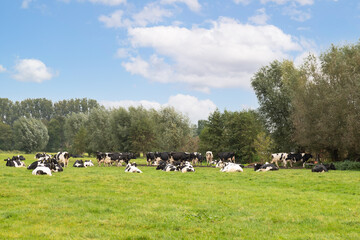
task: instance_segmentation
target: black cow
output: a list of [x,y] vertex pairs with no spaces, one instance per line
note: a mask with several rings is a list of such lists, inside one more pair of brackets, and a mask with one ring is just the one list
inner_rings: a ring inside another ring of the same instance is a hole
[[20,161],[20,156],[18,155],[19,156],[14,156],[10,159],[11,158],[5,159],[3,160],[6,161],[6,166],[11,167],[26,167],[25,163],[21,160]]
[[147,165],[151,165],[154,164],[156,157],[155,158],[155,153],[153,152],[147,152],[146,155],[147,161]]
[[183,162],[191,160],[190,159],[190,153],[184,152],[171,152],[170,154],[171,158],[170,156],[170,161],[171,163],[175,161],[179,161]]
[[235,153],[233,152],[221,152],[219,153],[218,154],[218,155],[221,161],[225,162],[228,161],[235,163]]
[[164,170],[167,164],[167,162],[162,160],[161,160],[158,165],[157,164],[156,170]]
[[328,169],[322,164],[318,164],[320,165],[316,165],[312,168],[312,172],[328,172]]
[[64,170],[63,169],[61,165],[56,159],[57,158],[51,158],[53,159],[45,160],[39,160],[34,162],[27,167],[28,170],[32,170],[37,168],[38,167],[47,167],[52,171],[56,172],[60,172]]
[[73,158],[85,158],[81,155],[77,154],[70,154],[70,157]]

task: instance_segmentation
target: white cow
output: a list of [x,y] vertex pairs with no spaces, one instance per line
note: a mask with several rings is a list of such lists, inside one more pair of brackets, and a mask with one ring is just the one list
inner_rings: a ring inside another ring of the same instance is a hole
[[137,168],[137,164],[135,163],[131,163],[129,162],[126,167],[125,170],[125,172],[138,173],[142,173],[142,171],[141,170]]
[[225,162],[223,168],[219,171],[224,172],[243,172],[243,171],[242,167],[238,164],[229,162]]
[[50,168],[43,166],[39,166],[35,168],[32,172],[33,175],[47,175],[52,176],[52,174]]

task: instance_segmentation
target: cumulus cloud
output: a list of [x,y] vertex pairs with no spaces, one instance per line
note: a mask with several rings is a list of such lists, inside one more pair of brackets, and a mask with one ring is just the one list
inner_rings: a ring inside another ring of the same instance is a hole
[[185,83],[194,89],[208,92],[212,88],[241,87],[250,89],[250,79],[254,72],[274,59],[288,58],[288,51],[301,51],[301,45],[290,35],[286,34],[280,29],[272,25],[255,26],[248,24],[243,24],[233,19],[227,18],[221,18],[217,21],[213,21],[211,28],[202,28],[194,27],[190,29],[176,26],[163,26],[136,28],[128,29],[129,39],[132,47],[140,52],[142,48],[152,48],[155,53],[147,59],[139,55],[131,57],[128,61],[122,62],[125,69],[133,74],[139,74],[153,81],[166,83],[171,82]]
[[144,7],[141,11],[133,15],[129,18],[125,17],[125,13],[121,10],[117,10],[109,15],[102,15],[98,18],[100,22],[104,23],[106,27],[111,28],[119,28],[126,27],[124,28],[133,27],[144,27],[150,24],[155,24],[159,23],[163,21],[165,17],[171,17],[172,13],[170,10],[162,8],[161,6],[156,3],[150,3]]
[[207,119],[210,114],[216,110],[216,106],[210,99],[200,100],[194,96],[179,94],[170,97],[167,103],[161,104],[157,102],[144,100],[138,101],[125,100],[121,101],[100,101],[100,103],[107,108],[114,108],[123,107],[127,108],[131,106],[137,107],[142,105],[146,109],[154,109],[158,110],[162,108],[162,107],[166,107],[170,106],[177,110],[185,115],[187,115],[192,123],[197,123],[197,121],[203,119]]
[[169,4],[182,3],[186,4],[189,8],[191,10],[195,12],[197,12],[201,10],[201,6],[198,1],[199,0],[161,0],[161,3],[164,4]]
[[6,68],[1,65],[0,66],[0,73],[3,72],[7,71],[6,70]]
[[248,20],[252,23],[260,25],[265,25],[270,18],[269,15],[266,14],[266,12],[265,8],[261,8],[256,11],[256,15],[255,15],[251,17],[250,16]]
[[125,13],[121,10],[117,10],[108,16],[105,15],[101,15],[98,19],[99,21],[104,23],[107,28],[118,28],[130,26],[130,24],[129,20],[123,19],[123,14]]
[[54,75],[50,69],[41,61],[36,59],[22,59],[17,62],[17,63],[14,68],[15,69],[15,73],[12,77],[17,80],[19,81],[28,82],[35,82],[40,83],[46,80],[49,80],[54,77]]

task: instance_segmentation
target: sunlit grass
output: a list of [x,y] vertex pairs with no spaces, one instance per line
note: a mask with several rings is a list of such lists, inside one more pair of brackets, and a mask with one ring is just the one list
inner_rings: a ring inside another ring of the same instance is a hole
[[[217,168],[197,168],[195,173],[166,172],[156,171],[154,167],[140,167],[144,174],[124,173],[124,167],[96,167],[79,169],[71,167],[66,168],[63,173],[54,173],[54,176],[32,176],[30,170],[6,167],[4,162],[0,166],[0,239],[360,239],[360,172],[346,171],[335,171],[321,174],[313,173],[309,170],[282,170],[275,172],[257,173],[248,168],[242,173],[221,173]],[[28,164],[34,161],[32,153],[25,162]],[[1,159],[5,158],[4,154],[0,154]]]

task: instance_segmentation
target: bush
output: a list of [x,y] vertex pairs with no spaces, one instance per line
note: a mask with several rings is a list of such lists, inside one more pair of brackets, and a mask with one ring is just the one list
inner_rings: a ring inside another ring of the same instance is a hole
[[359,170],[360,172],[360,162],[355,162],[347,160],[343,162],[335,162],[334,164],[337,170]]

